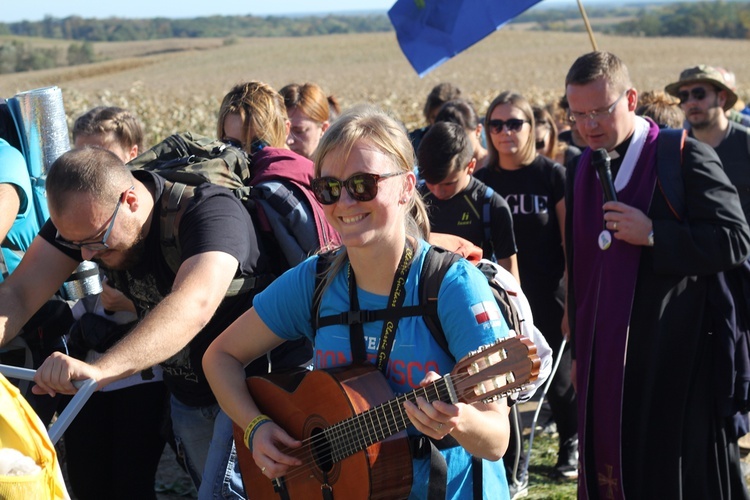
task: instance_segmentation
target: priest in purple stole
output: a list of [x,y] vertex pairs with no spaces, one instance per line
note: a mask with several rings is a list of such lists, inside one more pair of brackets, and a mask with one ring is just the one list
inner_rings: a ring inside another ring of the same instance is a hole
[[[706,276],[735,267],[750,256],[750,234],[735,188],[730,184],[714,151],[691,139],[675,152],[675,167],[681,164],[685,211],[678,214],[665,196],[657,170],[658,125],[635,115],[637,95],[622,60],[607,52],[593,52],[577,59],[566,77],[566,91],[573,123],[589,145],[572,172],[568,171],[566,242],[569,271],[569,306],[579,409],[579,499],[667,499],[746,498],[728,478],[726,425],[712,391],[712,330],[706,310]],[[607,177],[592,159],[594,151],[609,158],[614,195],[606,195]]]

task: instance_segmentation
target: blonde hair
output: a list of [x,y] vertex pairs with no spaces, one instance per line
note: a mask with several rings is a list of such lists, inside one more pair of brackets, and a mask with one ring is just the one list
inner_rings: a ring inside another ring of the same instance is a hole
[[225,138],[224,123],[227,117],[232,114],[238,114],[242,122],[245,136],[242,138],[248,153],[253,142],[261,141],[270,146],[278,148],[285,148],[287,134],[286,130],[287,114],[283,99],[273,88],[262,82],[252,81],[239,84],[232,88],[224,97],[220,108],[217,126],[217,138],[221,139]]
[[143,130],[137,118],[127,110],[117,107],[98,106],[91,109],[76,119],[72,131],[73,142],[79,137],[88,137],[99,136],[108,144],[107,138],[111,137],[122,147],[128,150],[137,145],[139,152],[143,150],[143,141],[144,137]]
[[[370,105],[361,105],[348,110],[339,117],[323,136],[313,156],[316,177],[320,177],[322,164],[329,154],[333,154],[345,161],[357,141],[365,141],[376,148],[391,161],[393,167],[402,172],[413,172],[415,162],[414,151],[406,131],[402,125],[383,111]],[[430,226],[426,208],[420,196],[416,192],[407,202],[406,207],[405,226],[407,235],[420,239],[429,239]],[[345,261],[346,251],[344,247],[334,260],[328,276],[333,276]]]
[[[535,145],[536,139],[534,114],[529,101],[520,94],[510,91],[505,91],[500,94],[492,101],[487,110],[485,121],[485,130],[490,130],[489,124],[491,115],[495,108],[501,105],[509,104],[518,109],[524,114],[530,125],[530,130],[529,137],[526,144],[520,145],[521,165],[525,166],[531,164],[538,154]],[[487,140],[488,158],[487,165],[494,167],[499,166],[499,153],[491,140]]]

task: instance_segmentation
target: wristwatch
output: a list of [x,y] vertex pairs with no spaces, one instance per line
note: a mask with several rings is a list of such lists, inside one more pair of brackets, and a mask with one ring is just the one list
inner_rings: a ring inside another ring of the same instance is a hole
[[647,238],[647,244],[649,247],[653,247],[654,245],[654,232],[652,229]]

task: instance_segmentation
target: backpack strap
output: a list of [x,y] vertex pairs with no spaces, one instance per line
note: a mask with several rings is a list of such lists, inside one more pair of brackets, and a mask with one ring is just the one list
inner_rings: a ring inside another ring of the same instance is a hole
[[[190,199],[194,196],[195,187],[178,182],[165,181],[165,188],[160,201],[161,205],[160,220],[160,239],[163,257],[172,271],[177,275],[181,262],[181,253],[179,245],[179,225]],[[234,278],[228,287],[225,297],[229,297],[246,293],[252,290],[262,288],[270,284],[273,279],[272,275],[264,275]],[[184,196],[186,203],[181,203]]]
[[482,211],[482,219],[484,231],[484,239],[485,241],[493,251],[493,260],[494,258],[494,245],[492,240],[491,227],[491,207],[490,202],[495,192],[490,186],[486,185],[484,193]]
[[325,285],[325,277],[337,252],[336,250],[319,254],[316,264],[315,286],[313,296],[311,311],[311,319],[314,331],[326,326],[339,325],[349,325],[360,324],[377,321],[394,320],[410,316],[417,316],[429,314],[429,309],[422,304],[387,309],[347,311],[326,316],[320,316],[320,306]]
[[420,276],[419,291],[420,302],[424,305],[426,311],[423,319],[437,344],[452,358],[445,333],[440,322],[437,312],[438,293],[443,280],[449,268],[456,262],[461,259],[460,255],[436,246],[431,246],[425,256]]
[[671,211],[678,221],[682,221],[686,211],[683,172],[683,154],[685,139],[687,135],[687,131],[683,129],[661,129],[658,134],[657,145],[657,184]]

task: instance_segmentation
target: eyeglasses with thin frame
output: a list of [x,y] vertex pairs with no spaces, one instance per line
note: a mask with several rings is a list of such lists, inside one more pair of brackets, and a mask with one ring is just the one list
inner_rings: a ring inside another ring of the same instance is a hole
[[109,249],[107,242],[113,228],[120,205],[124,202],[125,195],[136,187],[132,186],[121,194],[107,228],[101,240],[95,241],[73,242],[67,240],[62,237],[58,231],[55,237],[55,242],[63,246],[76,250],[80,250],[84,248],[91,251],[101,251]]
[[692,98],[697,101],[702,101],[707,96],[707,92],[706,88],[702,87],[696,87],[689,90],[690,91],[685,90],[679,91],[677,94],[680,104],[684,104],[688,102]]
[[489,120],[488,124],[491,133],[496,134],[501,134],[503,130],[506,126],[509,132],[516,132],[520,131],[524,124],[530,122],[526,120],[515,118],[510,119],[506,120],[495,119]]
[[351,198],[357,201],[364,202],[373,200],[377,196],[378,190],[378,183],[387,178],[403,175],[408,172],[395,172],[386,174],[358,173],[354,174],[347,179],[342,181],[333,177],[320,177],[313,180],[310,184],[315,197],[322,205],[330,205],[335,203],[340,199],[342,187],[345,187]]
[[627,94],[630,89],[626,89],[610,106],[603,110],[595,110],[588,112],[579,112],[569,111],[569,122],[574,123],[588,119],[598,123],[611,115],[618,104]]

